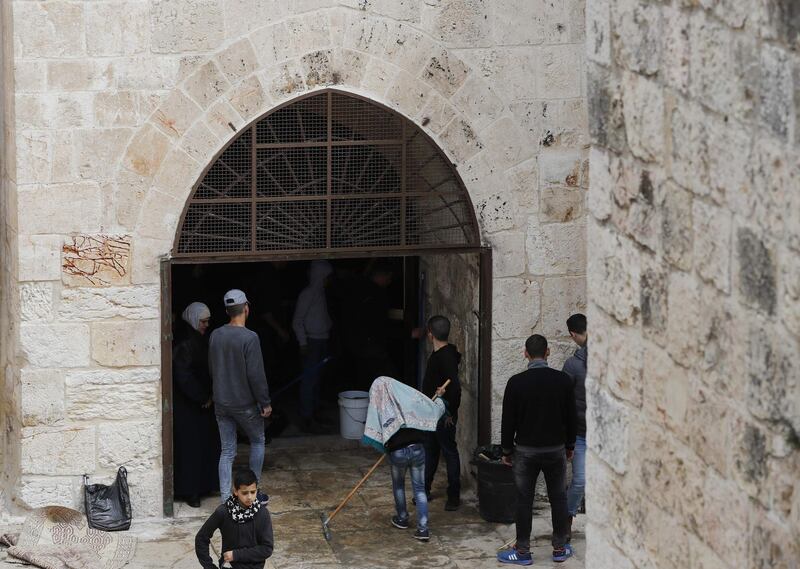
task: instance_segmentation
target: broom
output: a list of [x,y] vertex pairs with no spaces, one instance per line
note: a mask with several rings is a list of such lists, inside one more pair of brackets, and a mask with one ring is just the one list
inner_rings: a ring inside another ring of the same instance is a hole
[[[324,513],[320,514],[322,521],[322,529],[325,540],[330,541],[332,537],[330,531],[329,525],[332,520],[366,481],[382,463],[386,456],[385,452],[376,462],[364,476],[355,486],[338,506],[328,517]],[[451,381],[449,378],[440,388],[445,389]],[[431,399],[435,401],[438,397],[437,394]]]

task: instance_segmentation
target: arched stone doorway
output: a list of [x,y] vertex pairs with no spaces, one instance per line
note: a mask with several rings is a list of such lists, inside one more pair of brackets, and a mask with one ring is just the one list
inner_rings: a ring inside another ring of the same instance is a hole
[[164,499],[165,514],[171,515],[174,496],[173,480],[171,351],[172,345],[172,269],[173,265],[371,257],[417,258],[418,263],[447,278],[462,270],[461,295],[463,307],[456,301],[456,321],[474,320],[474,357],[467,361],[474,366],[473,419],[465,443],[488,441],[490,429],[491,250],[481,246],[479,228],[470,198],[455,168],[438,146],[413,122],[389,108],[362,97],[332,88],[301,96],[275,108],[240,130],[203,172],[192,191],[180,219],[170,259],[162,264],[162,357]]

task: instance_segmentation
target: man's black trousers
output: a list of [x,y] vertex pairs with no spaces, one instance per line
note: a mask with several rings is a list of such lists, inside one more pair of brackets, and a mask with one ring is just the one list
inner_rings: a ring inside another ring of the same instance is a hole
[[513,471],[517,493],[516,523],[517,549],[521,552],[530,551],[530,537],[532,529],[532,512],[536,481],[540,472],[544,474],[551,510],[553,530],[552,543],[554,550],[565,546],[568,529],[568,517],[566,487],[566,456],[564,448],[542,452],[538,449],[516,446],[513,458]]

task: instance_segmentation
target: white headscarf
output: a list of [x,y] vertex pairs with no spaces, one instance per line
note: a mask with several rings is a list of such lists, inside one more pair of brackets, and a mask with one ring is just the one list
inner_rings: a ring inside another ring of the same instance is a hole
[[197,331],[199,331],[199,325],[201,320],[210,318],[210,310],[205,304],[198,302],[193,302],[182,312],[182,319],[195,329]]

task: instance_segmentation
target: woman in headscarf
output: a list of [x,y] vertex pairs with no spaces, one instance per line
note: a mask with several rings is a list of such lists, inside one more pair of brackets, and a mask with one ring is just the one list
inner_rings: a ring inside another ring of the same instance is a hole
[[175,496],[184,500],[189,506],[200,507],[200,498],[218,488],[219,435],[212,405],[212,386],[208,366],[208,341],[206,333],[209,327],[210,309],[203,303],[193,302],[182,312],[182,319],[186,324],[174,343],[173,358],[174,484]]

